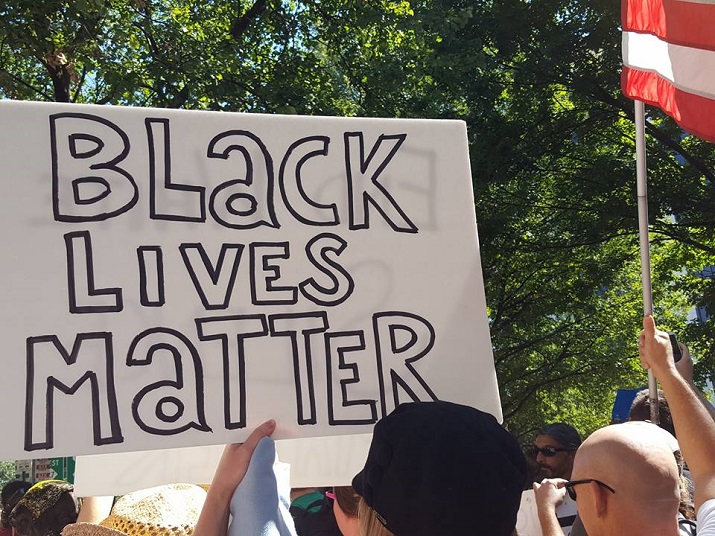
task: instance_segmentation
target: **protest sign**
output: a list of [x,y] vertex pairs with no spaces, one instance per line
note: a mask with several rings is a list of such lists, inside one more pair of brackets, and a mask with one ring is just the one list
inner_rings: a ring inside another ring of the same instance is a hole
[[[120,495],[141,489],[178,482],[210,483],[223,450],[223,445],[191,447],[146,451],[82,456],[77,457],[74,485],[76,494],[80,496]],[[276,444],[279,460],[290,465],[290,483],[293,488],[350,485],[354,476],[363,468],[373,434],[362,434],[278,440]]]
[[374,423],[402,401],[443,399],[474,406],[501,417],[482,282],[465,125],[456,121],[400,120],[276,116],[2,101],[0,105],[0,227],[2,294],[0,301],[2,426],[6,433],[0,444],[0,458],[54,457],[240,442],[254,426],[271,417],[278,421],[276,439],[369,433]]

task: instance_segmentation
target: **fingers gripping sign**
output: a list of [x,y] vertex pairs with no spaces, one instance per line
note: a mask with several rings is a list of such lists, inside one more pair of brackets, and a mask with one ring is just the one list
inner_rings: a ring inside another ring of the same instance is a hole
[[541,483],[533,483],[533,488],[537,505],[541,509],[550,509],[552,510],[564,502],[566,495],[566,489],[561,486],[567,481],[560,479],[543,479]]
[[541,531],[544,536],[563,534],[557,512],[557,508],[563,504],[566,498],[566,490],[563,486],[567,480],[559,479],[544,479],[539,483],[534,482],[533,487],[534,494]]
[[217,487],[218,491],[222,491],[226,492],[230,495],[240,483],[247,472],[251,457],[259,441],[264,437],[270,436],[276,428],[276,422],[273,420],[269,420],[259,426],[252,432],[244,443],[227,444],[217,467],[211,488]]

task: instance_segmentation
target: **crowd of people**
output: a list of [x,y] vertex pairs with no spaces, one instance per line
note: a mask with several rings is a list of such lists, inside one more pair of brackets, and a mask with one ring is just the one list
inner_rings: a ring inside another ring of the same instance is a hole
[[[416,402],[403,404],[376,424],[366,462],[349,487],[290,489],[289,475],[277,461],[272,435],[277,423],[269,421],[256,428],[243,444],[226,445],[211,485],[176,484],[138,491],[118,498],[87,498],[80,502],[73,497],[71,485],[63,481],[11,482],[2,489],[2,531],[20,536],[142,536],[154,535],[237,536],[449,536],[463,534],[514,536],[524,488],[533,488],[542,536],[616,535],[715,536],[715,410],[692,382],[692,363],[684,347],[684,359],[675,364],[669,334],[657,329],[652,317],[646,316],[638,347],[643,368],[651,370],[662,386],[661,427],[649,422],[638,397],[633,405],[630,422],[600,428],[583,441],[576,429],[562,422],[543,426],[527,453],[493,416],[476,409],[448,402]],[[559,520],[558,507],[568,498],[575,501],[578,516]]]

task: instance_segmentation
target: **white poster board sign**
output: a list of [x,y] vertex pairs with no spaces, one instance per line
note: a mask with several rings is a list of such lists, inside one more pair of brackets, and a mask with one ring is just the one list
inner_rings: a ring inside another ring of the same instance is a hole
[[[172,483],[192,483],[207,484],[211,482],[223,449],[222,445],[81,456],[76,458],[74,489],[77,496],[120,495],[141,489]],[[290,465],[290,478],[291,488],[350,485],[354,476],[364,467],[373,434],[362,434],[278,440],[276,444],[279,460]]]
[[0,301],[2,428],[0,459],[44,457],[196,446],[241,441],[254,426],[272,417],[278,421],[275,439],[365,433],[401,401],[443,399],[474,406],[501,417],[484,299],[465,126],[462,122],[277,116],[14,102],[0,101],[0,231],[2,286]]

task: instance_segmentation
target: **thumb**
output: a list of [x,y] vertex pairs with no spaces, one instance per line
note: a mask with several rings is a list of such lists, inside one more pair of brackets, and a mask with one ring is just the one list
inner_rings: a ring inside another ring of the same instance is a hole
[[653,336],[655,333],[656,327],[655,322],[653,316],[649,314],[649,315],[644,316],[643,323],[643,328],[646,335]]
[[265,422],[259,426],[253,431],[242,445],[245,451],[252,453],[262,438],[269,436],[273,433],[276,427],[276,421],[272,419]]

